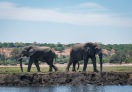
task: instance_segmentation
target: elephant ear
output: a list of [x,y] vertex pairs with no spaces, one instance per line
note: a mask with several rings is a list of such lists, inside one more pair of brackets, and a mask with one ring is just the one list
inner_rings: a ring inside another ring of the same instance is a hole
[[95,55],[95,48],[97,45],[93,43],[89,42],[87,43],[85,43],[84,46],[84,51],[89,55]]
[[96,54],[98,54],[102,53],[102,49],[98,47],[96,47],[95,50],[96,50]]
[[86,54],[87,53],[89,55],[93,55],[94,54],[92,48],[87,46],[84,46],[84,50]]
[[93,43],[89,42],[87,43],[85,43],[83,49],[84,47],[85,52],[86,52],[90,53],[92,49],[93,45]]
[[28,56],[32,56],[36,51],[34,49],[30,49],[28,53]]
[[91,49],[89,48],[91,47],[85,46],[83,47],[85,52],[87,52]]

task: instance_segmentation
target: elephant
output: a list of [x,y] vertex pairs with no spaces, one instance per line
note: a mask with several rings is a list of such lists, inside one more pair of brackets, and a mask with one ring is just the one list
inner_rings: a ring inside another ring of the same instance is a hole
[[33,46],[28,46],[24,48],[21,52],[19,56],[19,59],[18,59],[20,62],[20,67],[22,72],[23,72],[22,61],[22,59],[24,56],[29,57],[29,60],[27,72],[30,72],[31,67],[33,63],[34,63],[36,67],[38,72],[40,72],[40,68],[38,60],[39,61],[46,62],[49,66],[49,71],[52,71],[52,66],[56,72],[58,69],[54,64],[53,66],[53,61],[55,57],[56,59],[56,55],[54,51],[54,50],[48,47]]
[[[73,68],[72,71],[76,71],[75,67],[76,63],[79,63],[78,61],[83,60],[84,60],[83,72],[84,71],[86,71],[87,65],[89,58],[91,58],[93,64],[94,72],[98,72],[96,65],[96,54],[100,55],[99,56],[100,62],[100,73],[102,73],[102,58],[103,54],[102,53],[102,49],[98,47],[95,43],[89,42],[88,42],[84,44],[77,44],[73,46],[70,52],[70,59],[67,65],[66,70],[68,73],[71,64],[73,64]],[[78,65],[79,68],[79,64]]]

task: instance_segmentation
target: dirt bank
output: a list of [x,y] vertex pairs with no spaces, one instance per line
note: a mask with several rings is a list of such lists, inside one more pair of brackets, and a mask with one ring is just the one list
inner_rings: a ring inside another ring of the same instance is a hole
[[80,85],[84,84],[84,85],[88,84],[105,85],[132,85],[132,72],[105,72],[102,74],[102,78],[99,74],[96,73],[84,72],[70,73],[72,72],[67,73],[63,72],[59,73],[58,71],[58,73],[54,73],[40,74],[42,73],[36,74],[38,73],[30,74],[0,74],[0,85],[3,86],[28,86],[26,85],[31,86],[40,86],[57,85]]

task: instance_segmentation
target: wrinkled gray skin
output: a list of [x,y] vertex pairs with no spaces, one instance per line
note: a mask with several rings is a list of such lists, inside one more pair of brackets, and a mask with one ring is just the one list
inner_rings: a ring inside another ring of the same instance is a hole
[[20,58],[18,59],[20,62],[20,66],[22,73],[23,71],[22,63],[22,59],[24,56],[29,57],[30,57],[28,66],[28,70],[26,71],[30,72],[31,67],[33,63],[35,64],[38,71],[39,72],[40,72],[40,68],[38,60],[39,61],[46,62],[49,66],[49,71],[52,71],[52,66],[56,72],[58,69],[57,67],[53,65],[53,61],[56,56],[55,52],[50,48],[49,47],[45,47],[33,46],[27,46],[29,47],[25,47],[22,51],[20,55]]
[[[102,73],[102,50],[97,47],[98,46],[93,43],[86,43],[84,44],[78,44],[73,47],[70,52],[70,59],[66,69],[66,71],[69,71],[69,68],[71,64],[73,64],[73,68],[72,71],[76,71],[75,67],[76,63],[79,63],[78,61],[83,60],[84,60],[84,64],[83,71],[86,71],[87,66],[89,58],[91,59],[93,64],[94,72],[98,72],[96,65],[96,54],[100,55],[99,56],[100,62],[100,73]],[[79,64],[78,65],[79,68]]]

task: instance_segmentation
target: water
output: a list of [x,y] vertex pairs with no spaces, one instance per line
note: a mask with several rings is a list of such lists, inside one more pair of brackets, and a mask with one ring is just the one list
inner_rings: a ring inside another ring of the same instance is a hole
[[127,85],[125,86],[116,86],[118,85],[112,86],[101,86],[91,85],[88,85],[84,86],[54,86],[38,87],[0,87],[0,92],[132,92],[132,86]]

